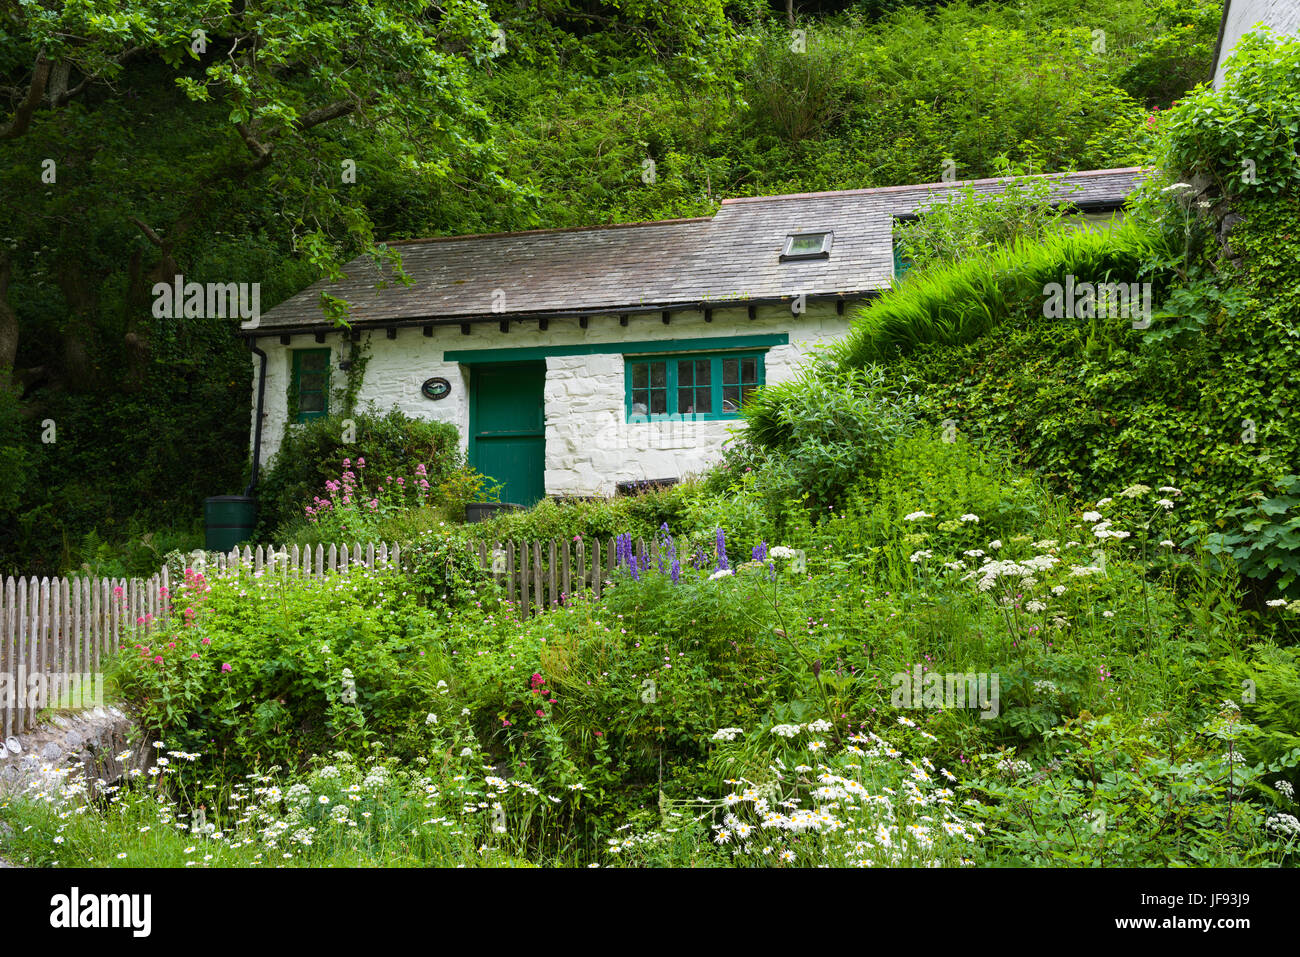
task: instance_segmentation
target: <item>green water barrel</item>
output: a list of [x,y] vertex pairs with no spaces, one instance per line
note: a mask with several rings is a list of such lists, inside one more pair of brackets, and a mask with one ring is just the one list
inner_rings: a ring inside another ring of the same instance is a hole
[[204,501],[205,525],[205,546],[207,550],[227,552],[252,538],[256,518],[256,501],[253,497],[233,495],[210,497]]

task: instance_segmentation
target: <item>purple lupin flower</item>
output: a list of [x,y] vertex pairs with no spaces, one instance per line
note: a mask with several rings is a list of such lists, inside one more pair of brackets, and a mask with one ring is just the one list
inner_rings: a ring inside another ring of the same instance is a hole
[[658,560],[658,569],[660,574],[664,574],[666,561],[670,561],[675,558],[675,550],[671,536],[668,531],[667,522],[660,525],[659,531],[660,545]]
[[768,550],[766,541],[762,541],[759,545],[754,547],[752,551],[752,556],[753,560],[761,562],[766,560]]
[[718,527],[716,531],[716,539],[715,541],[718,570],[729,570],[729,564],[726,552],[725,534],[722,528]]
[[680,574],[681,570],[679,562],[675,556],[671,561],[670,570],[673,584],[675,585],[680,582]]

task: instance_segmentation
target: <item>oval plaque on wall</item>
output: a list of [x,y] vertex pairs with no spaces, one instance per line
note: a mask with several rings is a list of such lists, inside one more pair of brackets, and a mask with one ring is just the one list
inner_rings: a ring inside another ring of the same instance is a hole
[[422,394],[427,398],[433,400],[439,400],[445,398],[450,394],[451,388],[450,382],[446,379],[441,377],[436,377],[425,380],[421,387]]

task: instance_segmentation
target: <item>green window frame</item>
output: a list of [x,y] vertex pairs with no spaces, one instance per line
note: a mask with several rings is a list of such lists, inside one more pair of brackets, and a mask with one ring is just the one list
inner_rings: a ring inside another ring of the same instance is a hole
[[718,353],[687,353],[641,357],[625,355],[625,409],[627,422],[661,421],[678,417],[696,421],[728,420],[740,418],[740,407],[753,391],[765,384],[765,349]]
[[296,421],[300,423],[329,415],[329,386],[331,349],[295,349],[292,354],[292,378],[291,391],[296,412]]

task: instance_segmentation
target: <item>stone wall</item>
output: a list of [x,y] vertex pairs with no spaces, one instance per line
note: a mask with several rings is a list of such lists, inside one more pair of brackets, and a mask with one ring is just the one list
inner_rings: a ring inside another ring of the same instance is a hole
[[89,792],[93,794],[98,784],[116,782],[132,768],[146,768],[153,760],[153,747],[149,741],[128,742],[134,725],[126,714],[114,707],[97,707],[90,710],[69,714],[56,714],[34,730],[0,741],[0,796],[22,792],[46,793],[58,788],[66,779],[67,774],[84,775]]
[[[613,344],[668,340],[691,340],[691,349],[709,350],[709,339],[780,332],[789,334],[789,345],[771,347],[765,361],[766,382],[788,380],[814,347],[845,335],[848,318],[837,315],[833,305],[813,304],[806,314],[794,318],[786,307],[762,307],[751,321],[745,308],[717,309],[710,324],[698,313],[684,313],[665,326],[658,315],[631,316],[625,328],[613,317],[593,317],[584,331],[576,320],[552,320],[544,333],[536,323],[514,324],[508,334],[489,324],[477,324],[464,336],[458,327],[440,328],[429,338],[416,328],[400,329],[392,341],[381,332],[368,334],[369,358],[358,400],[358,409],[372,402],[382,411],[396,407],[408,415],[452,422],[460,431],[464,448],[469,430],[469,367],[444,360],[447,351]],[[720,456],[724,440],[740,421],[626,423],[622,354],[616,353],[548,357],[545,389],[546,433],[545,489],[553,495],[609,495],[618,482],[681,477],[700,471]],[[310,335],[299,335],[284,347],[277,338],[259,341],[269,358],[261,461],[268,463],[279,445],[287,420],[293,349],[325,348]],[[433,402],[420,394],[421,383],[438,375],[452,384],[450,396]],[[344,375],[337,366],[349,348],[336,333],[326,343],[332,350],[331,385],[337,389]],[[253,362],[255,390],[257,362]]]

